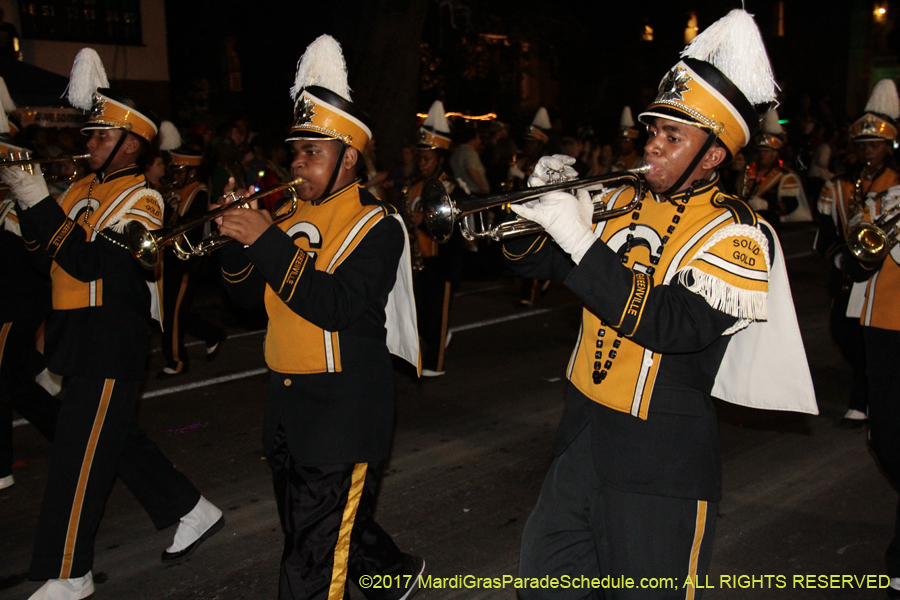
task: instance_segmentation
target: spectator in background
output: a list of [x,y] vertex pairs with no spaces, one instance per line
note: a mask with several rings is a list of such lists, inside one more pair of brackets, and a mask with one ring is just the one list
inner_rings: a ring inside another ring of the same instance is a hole
[[404,195],[404,191],[418,176],[417,158],[415,146],[410,144],[402,147],[400,153],[400,161],[392,167],[388,174],[387,182],[392,192],[393,198],[399,198]]
[[567,136],[560,139],[559,149],[561,154],[574,158],[575,162],[571,166],[575,169],[578,174],[578,178],[584,178],[589,170],[588,165],[580,159],[582,143],[575,138]]
[[362,178],[362,186],[374,196],[380,200],[384,199],[383,183],[388,179],[388,172],[377,170],[376,145],[374,136],[368,142],[363,153]]
[[480,155],[484,147],[482,135],[476,129],[464,129],[460,138],[460,145],[450,159],[450,165],[454,176],[468,194],[486,194],[491,190],[487,179],[485,168],[481,160]]

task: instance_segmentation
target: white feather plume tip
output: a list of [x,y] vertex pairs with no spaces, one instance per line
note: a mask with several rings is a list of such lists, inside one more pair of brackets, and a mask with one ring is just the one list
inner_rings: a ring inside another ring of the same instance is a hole
[[620,128],[633,128],[635,125],[632,114],[632,112],[629,106],[624,106],[620,119]]
[[305,87],[314,86],[324,87],[350,101],[350,89],[348,83],[347,69],[340,45],[333,37],[326,34],[319,37],[309,45],[298,63],[294,86],[291,89],[291,97],[295,101]]
[[442,133],[450,133],[450,128],[448,120],[445,114],[444,106],[441,101],[438,100],[433,103],[423,124],[424,126],[431,127],[436,131]]
[[74,61],[67,90],[67,97],[71,105],[86,111],[91,110],[93,93],[99,88],[108,88],[109,84],[105,70],[101,60],[96,51],[90,48],[83,48],[77,55]]
[[774,101],[776,97],[776,85],[769,60],[758,27],[750,14],[740,9],[734,9],[721,19],[712,24],[695,38],[681,53],[682,57],[693,58],[710,63],[726,75],[752,104],[760,104]]
[[159,128],[160,151],[171,151],[179,148],[182,144],[182,140],[179,132],[176,126],[170,121],[162,121]]
[[779,121],[779,116],[776,109],[771,109],[766,113],[761,126],[761,132],[776,135],[784,135],[784,130]]
[[4,79],[0,76],[0,105],[7,114],[17,109],[16,106],[10,95]]
[[896,121],[900,116],[900,101],[894,80],[888,79],[882,79],[875,87],[865,108],[865,112],[873,112],[882,114],[890,117]]
[[545,107],[541,107],[537,112],[532,122],[532,125],[541,129],[546,130],[551,129],[551,125],[548,113]]

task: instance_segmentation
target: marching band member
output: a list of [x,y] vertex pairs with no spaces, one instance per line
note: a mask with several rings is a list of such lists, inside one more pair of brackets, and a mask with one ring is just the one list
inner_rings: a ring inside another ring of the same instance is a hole
[[123,96],[109,89],[102,66],[96,52],[86,48],[76,58],[69,87],[71,104],[92,112],[82,131],[92,136],[87,143],[93,175],[76,182],[57,202],[50,198],[44,178],[14,169],[2,169],[0,175],[16,194],[23,239],[50,264],[53,311],[46,324],[46,352],[51,370],[70,377],[57,428],[29,574],[30,578],[48,580],[30,599],[79,600],[93,594],[94,538],[108,493],[117,474],[139,500],[159,529],[180,521],[172,545],[161,554],[163,562],[174,562],[192,553],[200,543],[223,526],[222,514],[162,454],[136,422],[136,407],[146,360],[150,316],[158,313],[156,285],[132,257],[121,232],[127,222],[137,220],[154,230],[160,226],[163,212],[161,195],[150,189],[135,163],[157,134],[157,126],[148,115]]
[[811,221],[812,217],[801,180],[795,172],[784,165],[779,155],[785,142],[785,133],[779,122],[777,110],[770,108],[763,121],[760,132],[756,140],[756,158],[738,178],[737,187],[738,195],[744,200],[761,216],[777,228],[781,222]]
[[616,153],[612,168],[613,171],[620,171],[632,169],[642,163],[642,155],[636,146],[639,136],[639,132],[635,125],[630,107],[625,105],[620,120],[619,135],[616,146]]
[[832,336],[853,369],[853,387],[847,411],[841,421],[842,427],[851,428],[864,425],[868,417],[866,381],[866,354],[860,319],[863,307],[864,285],[852,283],[849,259],[839,250],[845,243],[848,224],[856,221],[860,218],[867,200],[885,192],[900,183],[900,177],[892,156],[893,134],[889,124],[898,117],[896,86],[891,80],[882,80],[875,88],[866,106],[865,114],[856,121],[851,129],[851,137],[860,159],[855,168],[848,173],[837,177],[825,184],[818,199],[819,225],[815,246],[817,250],[833,261],[831,289],[832,298],[831,327]]
[[[12,473],[13,455],[12,435],[13,431],[12,409],[16,411],[28,420],[47,440],[53,440],[60,403],[49,391],[35,380],[35,375],[43,369],[43,359],[35,346],[35,337],[51,309],[49,279],[32,261],[23,241],[14,197],[3,190],[0,202],[0,319],[0,490],[11,486],[16,482]],[[6,111],[15,109],[3,79],[0,77],[0,160],[21,158],[28,150],[14,144]]]
[[414,238],[411,242],[413,259],[416,307],[422,350],[422,377],[432,377],[444,375],[445,350],[448,340],[448,321],[450,305],[452,298],[452,283],[458,269],[454,262],[458,258],[455,245],[449,244],[441,246],[432,239],[425,228],[421,202],[422,189],[425,179],[438,177],[450,194],[456,189],[456,181],[448,171],[447,163],[451,141],[449,124],[441,101],[434,101],[417,135],[418,163],[420,178],[408,191],[406,208]]
[[[869,442],[894,489],[900,489],[900,376],[897,369],[897,361],[900,357],[900,320],[897,297],[900,292],[900,253],[895,230],[885,227],[890,252],[883,260],[876,262],[860,262],[848,251],[843,251],[843,259],[855,281],[848,304],[847,316],[859,316],[865,349],[869,434]],[[839,201],[841,192],[849,191],[838,183],[833,186],[835,205],[849,247],[854,243],[853,226],[860,222],[876,222],[881,215],[895,211],[900,203],[900,188],[891,155],[892,145],[897,138],[900,101],[893,80],[882,80],[876,86],[862,116],[851,127],[852,138],[862,151],[866,164],[855,188],[857,201],[863,202],[855,211],[845,209]],[[900,598],[900,504],[898,504],[893,536],[885,555],[889,579],[888,598]],[[886,181],[890,181],[892,186],[874,193]]]
[[523,150],[523,157],[518,166],[523,175],[522,180],[526,182],[531,175],[538,161],[545,153],[546,148],[549,141],[549,133],[551,129],[551,125],[548,112],[545,107],[540,107],[536,113],[531,124],[528,127],[524,136]]
[[[207,321],[190,310],[196,290],[198,273],[203,261],[203,257],[195,257],[185,260],[178,258],[171,247],[164,250],[164,265],[162,349],[166,364],[157,375],[157,379],[167,379],[187,372],[189,363],[184,341],[185,334],[190,333],[204,341],[207,361],[214,360],[227,334],[224,329]],[[170,150],[169,177],[172,183],[172,189],[165,212],[167,225],[173,225],[180,220],[193,218],[206,212],[209,206],[209,196],[205,184],[197,180],[197,174],[202,162],[202,156],[182,151]],[[185,233],[191,244],[199,242],[203,231],[197,229]]]
[[[514,212],[541,225],[547,233],[506,243],[505,252],[516,271],[539,278],[559,278],[585,302],[579,339],[569,365],[567,398],[554,449],[555,457],[523,534],[519,576],[672,577],[680,583],[702,578],[708,568],[721,489],[721,461],[713,396],[751,406],[816,413],[815,399],[776,236],[743,202],[720,191],[716,170],[747,143],[759,121],[754,105],[774,101],[775,86],[762,40],[751,15],[736,9],[695,38],[660,84],[658,96],[640,117],[650,133],[644,152],[648,191],[631,213],[591,225],[593,206],[588,193],[550,192],[532,206],[513,205]],[[604,589],[605,599],[699,598],[701,589]],[[585,598],[585,590],[520,590],[520,598]],[[635,193],[628,187],[606,192],[604,198],[613,208],[627,204]],[[544,159],[534,174],[544,180],[547,166],[559,169],[552,159]]]
[[402,552],[374,520],[373,509],[393,433],[395,394],[391,352],[418,365],[418,349],[408,237],[403,221],[391,205],[380,202],[360,187],[357,171],[360,157],[371,134],[370,119],[350,101],[346,69],[339,44],[325,34],[309,45],[300,62],[294,88],[295,118],[288,140],[293,148],[292,176],[304,178],[298,186],[300,205],[293,215],[275,226],[267,210],[231,210],[219,217],[220,232],[239,241],[223,249],[222,272],[232,298],[244,306],[265,304],[270,319],[264,352],[270,371],[262,442],[271,464],[277,503],[285,538],[279,589],[280,599],[344,598],[348,579],[357,582],[364,576],[396,576],[400,589],[360,589],[369,600],[407,599],[417,588],[419,575],[424,569],[423,559]]

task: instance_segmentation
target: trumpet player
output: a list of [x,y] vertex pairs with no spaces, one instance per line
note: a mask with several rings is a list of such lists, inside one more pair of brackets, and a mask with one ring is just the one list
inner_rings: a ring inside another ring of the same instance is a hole
[[414,264],[416,306],[422,351],[422,377],[436,377],[444,374],[445,351],[448,341],[448,322],[452,293],[452,283],[459,277],[458,244],[438,245],[426,231],[421,198],[424,181],[429,178],[438,178],[451,194],[456,188],[456,180],[449,172],[447,162],[451,142],[449,125],[442,101],[434,101],[418,134],[417,148],[420,178],[409,190],[406,200],[406,209],[412,231],[411,245]]
[[[896,231],[886,226],[885,242],[891,249],[889,254],[878,262],[860,262],[848,251],[842,253],[843,266],[855,281],[849,295],[846,315],[860,322],[865,352],[866,393],[870,444],[894,489],[900,489],[900,377],[897,373],[897,361],[900,357],[900,318],[897,311],[900,288],[900,250],[897,246]],[[853,242],[852,228],[861,222],[876,222],[879,216],[896,208],[900,200],[898,173],[891,159],[891,148],[897,137],[900,103],[894,81],[885,79],[876,84],[863,115],[851,125],[851,136],[865,162],[855,181],[841,178],[825,185],[819,209],[831,210],[849,245]],[[886,552],[887,575],[891,578],[887,597],[900,599],[900,507],[898,509],[893,538]]]
[[[560,279],[585,302],[581,330],[569,366],[566,404],[556,436],[553,461],[522,535],[520,577],[634,578],[672,577],[678,589],[603,589],[606,600],[699,598],[702,591],[694,585],[708,570],[721,491],[720,452],[713,396],[752,406],[816,412],[813,392],[776,237],[744,202],[719,190],[717,169],[745,145],[760,122],[753,105],[774,101],[775,86],[759,31],[750,14],[736,9],[694,39],[660,84],[657,97],[639,117],[649,130],[644,152],[647,191],[633,212],[591,225],[594,208],[588,193],[551,192],[532,205],[512,205],[516,213],[541,225],[546,233],[505,243],[505,253],[514,269],[527,276]],[[521,599],[594,597],[589,590],[520,590]],[[605,192],[611,207],[627,205],[635,195],[630,187]],[[536,178],[563,165],[546,157],[535,171]]]
[[[188,369],[188,356],[184,343],[185,334],[190,333],[205,342],[205,360],[210,361],[215,359],[227,334],[224,329],[207,321],[190,310],[196,289],[198,273],[204,262],[202,257],[194,257],[184,260],[177,258],[171,248],[164,250],[164,302],[162,336],[162,350],[166,365],[157,375],[157,379],[168,379],[185,373]],[[179,150],[171,150],[167,172],[173,187],[168,199],[171,204],[166,207],[166,225],[173,225],[182,219],[190,219],[207,211],[209,206],[209,195],[205,184],[197,180],[197,174],[202,162],[202,156]],[[185,233],[191,244],[197,243],[202,235],[202,231],[198,229]]]
[[335,39],[323,34],[309,46],[300,61],[294,87],[295,114],[288,141],[293,149],[292,176],[304,180],[296,186],[301,203],[293,214],[276,225],[266,210],[229,210],[218,218],[220,232],[239,242],[223,248],[222,272],[230,294],[242,306],[265,306],[269,317],[264,353],[270,371],[263,429],[263,443],[271,468],[284,539],[278,598],[313,600],[344,597],[349,579],[389,577],[398,583],[383,591],[359,586],[369,600],[406,600],[416,591],[424,560],[402,552],[373,519],[374,502],[392,440],[395,397],[392,352],[418,366],[419,360],[408,237],[403,221],[391,205],[380,202],[359,185],[357,167],[372,130],[369,117],[350,101],[342,50]]
[[156,285],[131,257],[121,232],[125,224],[135,219],[154,229],[162,225],[162,197],[148,187],[135,162],[156,136],[157,126],[148,114],[123,96],[100,85],[108,85],[98,55],[88,48],[77,56],[70,81],[70,103],[92,113],[81,132],[91,135],[87,143],[93,174],[73,184],[57,202],[51,199],[42,176],[8,168],[0,170],[0,175],[16,195],[23,238],[46,265],[51,277],[53,311],[46,324],[46,351],[50,369],[69,378],[57,428],[28,577],[47,581],[31,596],[31,600],[79,600],[93,595],[94,536],[115,476],[121,477],[159,529],[178,523],[173,542],[161,555],[163,563],[175,562],[191,554],[199,544],[223,526],[222,512],[204,498],[183,474],[177,471],[136,422],[136,407],[146,360],[150,317],[158,312]]

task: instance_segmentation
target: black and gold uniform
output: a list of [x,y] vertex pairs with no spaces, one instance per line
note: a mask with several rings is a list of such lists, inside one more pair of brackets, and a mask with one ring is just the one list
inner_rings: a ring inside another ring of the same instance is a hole
[[[514,212],[541,225],[546,233],[506,242],[503,249],[510,265],[522,276],[560,280],[584,302],[580,333],[569,363],[566,402],[554,445],[554,459],[523,533],[519,571],[520,577],[627,578],[672,578],[678,589],[604,588],[606,600],[697,599],[702,590],[683,584],[703,579],[711,556],[721,483],[721,458],[713,395],[746,405],[815,412],[810,376],[802,377],[806,362],[785,282],[783,262],[775,234],[744,202],[720,190],[716,168],[746,144],[759,120],[746,90],[730,80],[724,71],[743,61],[746,51],[718,47],[736,31],[757,31],[749,14],[736,9],[712,27],[722,37],[701,34],[661,83],[657,98],[639,117],[648,127],[650,139],[644,149],[648,189],[629,213],[590,225],[593,206],[583,190],[577,198],[565,192],[550,192],[532,207],[513,205]],[[792,369],[766,375],[782,384],[785,378],[805,379],[802,393],[779,390],[736,399],[730,379],[751,369],[760,345],[744,343],[785,319],[783,347],[790,329]],[[522,600],[585,598],[585,590],[520,589]],[[749,88],[758,103],[774,100],[775,86],[771,75],[756,73],[759,77]],[[606,191],[603,199],[610,208],[627,206],[634,197],[634,187]],[[768,62],[761,41],[751,54]]]
[[[295,152],[291,175],[310,179],[323,191],[318,198],[305,197],[291,217],[266,227],[245,246],[232,244],[222,250],[222,273],[231,297],[244,307],[264,305],[269,318],[264,355],[270,371],[263,429],[263,444],[273,471],[275,494],[285,538],[279,585],[279,599],[340,600],[345,597],[348,582],[364,577],[397,576],[401,586],[378,590],[362,584],[361,591],[369,600],[404,600],[412,594],[425,562],[402,552],[373,519],[374,504],[392,439],[395,404],[392,352],[418,365],[418,349],[408,235],[402,218],[392,206],[381,202],[361,187],[349,160],[360,157],[372,132],[368,117],[342,95],[303,79],[302,73],[343,73],[341,48],[331,36],[322,35],[310,45],[299,64],[295,95],[295,117],[288,140]],[[252,211],[236,211],[229,215],[234,221],[257,218]],[[329,83],[347,94],[345,75]],[[228,218],[222,218],[221,231],[230,231]]]
[[[208,360],[215,357],[218,351],[218,344],[227,337],[225,330],[191,311],[191,307],[197,288],[197,278],[204,259],[200,256],[185,260],[178,258],[173,248],[166,248],[164,256],[164,276],[163,317],[161,342],[165,363],[164,370],[157,374],[157,378],[166,378],[186,372],[188,367],[188,356],[184,343],[185,334],[189,333],[205,342]],[[173,190],[166,208],[166,225],[171,226],[183,219],[191,219],[208,211],[209,197],[206,185],[198,181],[192,181],[185,172],[185,185]],[[194,173],[199,166],[201,157],[171,151],[172,161],[169,167]],[[190,244],[198,244],[203,234],[201,227],[185,233]]]
[[[900,315],[898,309],[898,295],[900,291],[900,248],[892,230],[882,224],[890,252],[880,260],[873,258],[860,262],[846,249],[843,253],[843,262],[856,281],[848,302],[847,317],[859,316],[866,353],[866,374],[868,409],[869,442],[894,489],[900,489],[900,376],[896,367],[900,354]],[[886,78],[875,86],[864,113],[851,127],[850,133],[860,155],[867,163],[859,182],[850,210],[839,210],[838,215],[849,246],[857,237],[854,227],[860,223],[874,223],[883,215],[893,214],[900,203],[900,189],[894,186],[875,194],[875,185],[897,185],[897,171],[892,168],[892,150],[900,129],[900,101],[894,81]],[[890,579],[888,598],[900,598],[900,506],[899,504],[892,539],[885,554],[887,573]],[[829,185],[825,187],[836,194],[835,208],[841,208],[838,194],[847,195],[847,185]]]
[[[86,98],[93,111],[82,130],[91,136],[87,144],[94,173],[76,182],[56,201],[49,197],[41,177],[7,169],[1,174],[17,195],[22,235],[28,248],[49,263],[53,312],[46,322],[45,351],[50,370],[68,377],[65,400],[60,413],[29,573],[30,578],[48,580],[31,598],[85,598],[93,592],[94,539],[108,494],[117,475],[132,491],[158,529],[195,515],[194,509],[206,502],[185,476],[176,470],[136,422],[136,407],[147,357],[150,318],[159,316],[159,287],[155,275],[140,267],[127,247],[123,229],[132,222],[153,230],[162,226],[163,202],[159,193],[150,188],[134,162],[158,131],[157,125],[128,99],[108,89],[99,88]],[[185,532],[180,524],[173,546],[163,554],[163,561],[180,558],[180,551],[191,552],[210,525],[194,520],[199,533]],[[80,81],[69,90],[89,88],[91,82]],[[93,52],[86,49],[76,59],[76,65]],[[212,507],[213,523],[222,515]],[[103,69],[101,63],[89,70],[93,74]]]
[[44,367],[44,360],[35,347],[35,337],[51,309],[49,279],[46,271],[32,261],[21,237],[21,231],[14,200],[8,197],[0,202],[0,276],[0,479],[12,484],[13,447],[12,442],[12,409],[23,416],[49,440],[53,441],[60,402],[35,381],[35,377]]

